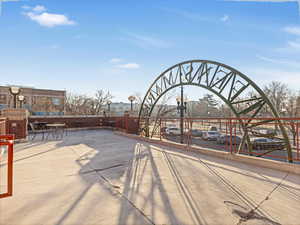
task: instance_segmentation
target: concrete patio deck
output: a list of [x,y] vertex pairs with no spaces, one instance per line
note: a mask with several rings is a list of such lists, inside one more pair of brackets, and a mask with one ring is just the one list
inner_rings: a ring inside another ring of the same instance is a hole
[[83,131],[72,132],[62,140],[42,142],[37,141],[15,145],[14,172],[14,196],[9,198],[0,199],[0,225],[76,224],[80,225],[101,224],[105,225],[116,224],[209,224],[216,225],[223,224],[227,225],[238,224],[280,224],[295,225],[300,224],[300,176],[269,169],[262,168],[200,154],[168,148],[139,141],[116,135],[110,131],[105,130]]

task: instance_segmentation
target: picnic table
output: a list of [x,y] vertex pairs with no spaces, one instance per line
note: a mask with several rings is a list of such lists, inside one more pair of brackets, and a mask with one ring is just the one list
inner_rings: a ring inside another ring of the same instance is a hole
[[41,130],[46,129],[46,125],[49,123],[46,122],[33,122],[32,124],[34,125],[37,130]]
[[55,123],[51,124],[46,124],[46,126],[49,132],[48,133],[47,139],[51,133],[53,137],[57,139],[58,139],[60,135],[62,139],[65,131],[65,125],[66,127],[65,123]]

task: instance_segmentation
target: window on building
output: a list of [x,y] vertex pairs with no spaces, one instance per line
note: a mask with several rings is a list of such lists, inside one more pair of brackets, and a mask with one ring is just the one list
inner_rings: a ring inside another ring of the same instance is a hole
[[59,98],[52,98],[52,104],[57,106],[60,105],[61,105],[61,99]]
[[0,104],[7,104],[7,95],[5,94],[0,94]]

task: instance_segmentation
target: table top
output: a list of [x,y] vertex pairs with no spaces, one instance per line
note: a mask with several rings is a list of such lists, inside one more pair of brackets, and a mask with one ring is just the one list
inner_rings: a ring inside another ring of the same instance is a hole
[[55,124],[46,124],[47,127],[64,127],[65,125],[66,124],[61,124],[57,123]]

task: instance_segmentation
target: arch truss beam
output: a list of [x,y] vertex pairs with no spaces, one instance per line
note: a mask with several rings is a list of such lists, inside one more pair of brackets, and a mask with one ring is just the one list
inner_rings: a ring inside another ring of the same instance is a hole
[[[274,119],[279,117],[278,113],[262,90],[250,79],[245,75],[233,68],[217,62],[205,60],[192,60],[180,63],[173,66],[161,73],[149,88],[142,102],[139,114],[139,121],[141,130],[145,132],[147,137],[149,134],[149,121],[152,112],[156,104],[161,97],[170,90],[178,86],[189,85],[197,86],[208,90],[218,96],[224,103],[228,105],[237,118],[250,118],[246,121],[244,120],[240,120],[245,135],[249,135],[249,130],[253,129],[256,125],[250,122],[262,113],[268,107],[272,113]],[[286,145],[288,160],[292,162],[292,155],[291,148],[286,131],[281,121],[277,121]],[[262,121],[256,126],[274,121],[271,119],[269,120]],[[251,148],[250,139],[249,137],[245,137],[248,143],[249,148]]]

